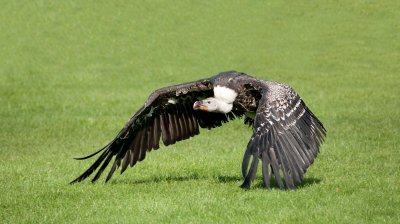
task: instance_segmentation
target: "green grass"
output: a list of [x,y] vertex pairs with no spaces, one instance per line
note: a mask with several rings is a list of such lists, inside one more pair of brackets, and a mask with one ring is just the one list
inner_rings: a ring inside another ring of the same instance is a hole
[[[323,2],[237,1],[149,1],[138,3],[127,1],[2,1],[0,13],[0,220],[4,223],[211,223],[398,223],[400,219],[400,139],[400,4],[396,1],[327,1]],[[241,182],[240,164],[251,130],[236,121],[212,131],[202,131],[202,135],[147,155],[146,160],[121,175],[115,175],[109,184],[86,182],[74,185],[67,184],[87,168],[92,161],[77,162],[71,158],[86,155],[107,143],[142,104],[150,92],[159,87],[208,77],[222,71],[233,69],[246,72],[260,78],[283,82],[293,86],[328,129],[328,136],[319,156],[305,176],[305,184],[295,191],[266,190],[262,188],[260,172],[250,191],[239,189]]]

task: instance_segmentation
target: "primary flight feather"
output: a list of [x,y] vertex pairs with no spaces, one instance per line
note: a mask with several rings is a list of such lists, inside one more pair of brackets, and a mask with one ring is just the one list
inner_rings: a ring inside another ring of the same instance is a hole
[[300,97],[293,89],[286,85],[270,81],[259,80],[240,72],[228,71],[209,78],[159,89],[152,93],[143,105],[125,125],[115,138],[107,145],[98,151],[88,156],[79,159],[86,159],[101,153],[95,162],[81,175],[70,183],[80,182],[97,170],[92,182],[96,181],[114,157],[112,166],[106,178],[106,182],[110,179],[115,171],[120,167],[122,174],[128,166],[133,167],[138,161],[142,161],[151,149],[158,149],[160,140],[167,146],[199,134],[199,127],[211,129],[220,126],[224,123],[237,117],[245,117],[244,123],[252,126],[253,132],[247,145],[242,163],[242,172],[244,181],[241,187],[248,188],[255,177],[259,161],[261,159],[263,180],[266,188],[271,188],[271,180],[272,176],[281,190],[285,187],[292,189],[302,182],[306,170],[313,162],[326,135],[326,130],[320,121],[308,108]]

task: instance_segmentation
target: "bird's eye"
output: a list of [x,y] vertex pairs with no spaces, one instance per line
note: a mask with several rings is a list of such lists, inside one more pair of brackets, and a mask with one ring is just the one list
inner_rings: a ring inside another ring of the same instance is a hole
[[208,101],[207,100],[207,104],[210,104],[212,102]]

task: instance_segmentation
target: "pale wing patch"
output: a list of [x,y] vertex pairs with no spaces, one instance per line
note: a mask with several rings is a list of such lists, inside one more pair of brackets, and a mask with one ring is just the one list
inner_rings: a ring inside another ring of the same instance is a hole
[[177,103],[177,99],[175,98],[169,98],[168,100],[168,104],[176,104]]

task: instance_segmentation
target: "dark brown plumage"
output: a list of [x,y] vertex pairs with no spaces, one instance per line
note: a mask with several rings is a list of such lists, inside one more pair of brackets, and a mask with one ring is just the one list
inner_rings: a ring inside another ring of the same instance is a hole
[[[308,108],[296,92],[286,85],[268,81],[259,80],[240,72],[230,71],[221,73],[210,78],[163,88],[152,93],[144,104],[127,123],[114,139],[105,147],[93,154],[80,159],[87,159],[101,152],[97,160],[81,175],[70,183],[80,182],[89,176],[97,169],[98,170],[92,181],[96,181],[113,158],[115,158],[106,180],[110,179],[115,171],[120,167],[122,174],[129,166],[133,167],[138,161],[142,161],[145,157],[147,152],[158,149],[160,140],[167,146],[199,134],[199,127],[211,129],[220,126],[224,123],[237,117],[245,116],[245,123],[253,126],[253,133],[247,146],[242,164],[242,174],[245,179],[242,188],[249,188],[256,174],[259,160],[262,164],[262,172],[264,183],[268,189],[271,185],[270,180],[273,175],[280,189],[286,187],[292,189],[301,182],[307,169],[313,162],[326,135],[326,131],[322,124]],[[280,173],[283,173],[285,185],[282,180]]]

